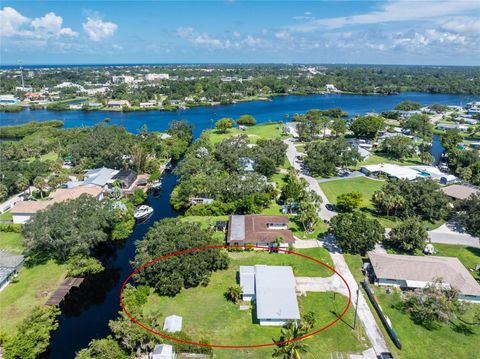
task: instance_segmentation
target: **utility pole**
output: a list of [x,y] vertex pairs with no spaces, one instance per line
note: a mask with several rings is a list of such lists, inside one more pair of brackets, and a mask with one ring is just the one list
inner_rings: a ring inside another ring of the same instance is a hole
[[356,327],[357,315],[358,308],[359,294],[360,287],[358,284],[356,294],[356,303],[355,308],[354,323],[353,325],[355,330]]

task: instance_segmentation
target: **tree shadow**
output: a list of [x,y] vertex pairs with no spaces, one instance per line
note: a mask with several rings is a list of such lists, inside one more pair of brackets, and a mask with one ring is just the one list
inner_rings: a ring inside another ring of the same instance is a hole
[[472,329],[472,328],[467,325],[463,323],[452,323],[452,330],[456,332],[457,333],[462,334],[468,336],[475,334],[475,333]]

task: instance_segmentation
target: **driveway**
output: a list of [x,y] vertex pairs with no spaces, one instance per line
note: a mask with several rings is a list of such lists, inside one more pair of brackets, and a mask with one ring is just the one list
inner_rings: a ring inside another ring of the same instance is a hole
[[323,178],[318,180],[319,183],[327,182],[332,181],[341,180],[358,177],[362,177],[366,176],[365,174],[359,171],[354,171],[352,172],[346,176],[344,176],[340,177],[340,176],[328,178]]
[[449,244],[469,246],[473,247],[480,248],[480,242],[478,238],[472,236],[467,233],[452,222],[448,222],[434,230],[428,232],[429,237],[432,243],[436,243]]
[[344,283],[338,275],[334,275],[325,278],[323,277],[295,277],[296,281],[296,287],[297,291],[304,293],[305,292],[327,292],[331,291],[340,293],[348,297],[348,290]]

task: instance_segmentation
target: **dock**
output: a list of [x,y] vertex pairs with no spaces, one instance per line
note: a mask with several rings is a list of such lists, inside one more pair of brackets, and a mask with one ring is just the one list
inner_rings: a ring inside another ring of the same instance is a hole
[[69,277],[64,279],[64,280],[57,289],[50,297],[47,301],[46,305],[56,306],[60,305],[65,298],[69,293],[72,288],[78,288],[81,284],[85,278],[73,278]]

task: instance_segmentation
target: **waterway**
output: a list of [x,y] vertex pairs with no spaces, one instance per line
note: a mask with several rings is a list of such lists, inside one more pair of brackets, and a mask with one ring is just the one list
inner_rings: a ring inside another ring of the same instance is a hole
[[[106,118],[110,119],[108,123],[122,126],[134,133],[145,124],[149,130],[166,131],[169,121],[183,119],[195,124],[194,134],[197,138],[202,131],[211,127],[212,122],[222,117],[238,117],[242,114],[253,114],[259,123],[283,120],[290,118],[296,113],[302,113],[313,108],[324,109],[338,107],[349,113],[350,117],[356,114],[362,115],[368,112],[380,112],[390,110],[398,103],[405,100],[412,100],[426,105],[436,103],[462,105],[477,98],[471,96],[413,93],[403,93],[394,96],[327,95],[289,96],[276,97],[269,101],[248,102],[225,106],[201,107],[173,112],[152,111],[148,112],[91,112],[73,111],[53,112],[45,110],[23,111],[16,113],[0,113],[0,125],[11,125],[25,123],[33,120],[42,121],[54,119],[63,120],[66,128],[89,126],[104,122]],[[163,178],[163,186],[159,197],[148,196],[148,203],[155,211],[151,218],[143,224],[136,225],[134,232],[127,240],[102,250],[102,258],[106,268],[105,272],[94,278],[85,281],[81,288],[70,295],[62,306],[59,329],[54,333],[46,358],[55,359],[64,359],[73,358],[80,349],[85,348],[92,339],[101,338],[111,333],[107,322],[116,318],[120,309],[119,300],[120,285],[132,270],[130,263],[135,254],[135,242],[141,239],[154,222],[163,218],[174,217],[178,214],[170,207],[169,200],[177,178],[168,172]],[[434,143],[435,151],[440,150],[438,138]]]

